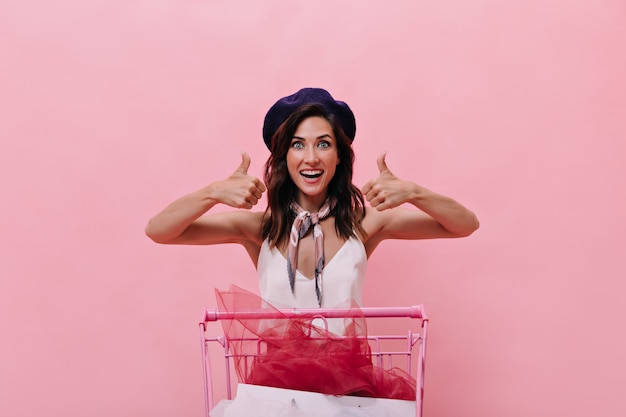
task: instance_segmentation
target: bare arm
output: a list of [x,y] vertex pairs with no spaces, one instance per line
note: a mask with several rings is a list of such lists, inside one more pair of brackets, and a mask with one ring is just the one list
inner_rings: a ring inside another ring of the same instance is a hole
[[250,164],[250,158],[246,153],[242,153],[242,162],[232,175],[221,181],[214,182],[197,191],[182,197],[173,202],[159,213],[149,220],[145,230],[147,236],[157,243],[174,244],[190,244],[247,243],[260,241],[262,213],[254,213],[240,210],[212,215],[205,215],[214,205],[222,203],[235,208],[250,209],[257,203],[265,189],[264,184],[257,178],[247,175],[247,171]]
[[[373,248],[381,241],[385,239],[415,239],[448,238],[469,236],[480,226],[476,215],[458,202],[451,198],[434,192],[412,182],[399,179],[390,171],[385,162],[385,154],[381,154],[377,161],[380,173],[379,177],[367,183],[363,189],[363,194],[373,209],[369,209],[363,224],[371,239],[370,243]],[[414,205],[418,210],[413,210],[397,207],[406,203]]]

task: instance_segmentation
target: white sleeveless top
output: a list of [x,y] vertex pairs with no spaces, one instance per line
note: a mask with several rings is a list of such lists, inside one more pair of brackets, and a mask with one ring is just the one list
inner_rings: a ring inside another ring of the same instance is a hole
[[[331,260],[324,266],[322,278],[322,307],[326,308],[337,307],[350,307],[352,299],[362,307],[362,295],[367,263],[367,257],[364,245],[358,238],[352,237],[346,241]],[[287,273],[287,260],[277,248],[270,249],[267,239],[262,245],[257,262],[258,279],[261,297],[277,308],[319,308],[315,290],[315,280],[306,278],[301,272],[296,271],[294,291],[292,295]]]

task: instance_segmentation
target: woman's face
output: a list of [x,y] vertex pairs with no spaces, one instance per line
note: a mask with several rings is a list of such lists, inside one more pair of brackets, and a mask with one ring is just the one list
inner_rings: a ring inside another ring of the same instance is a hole
[[317,116],[313,116],[303,120],[296,129],[286,156],[287,167],[290,176],[299,191],[299,203],[306,211],[316,211],[326,198],[328,185],[334,176],[339,160],[337,146],[332,127],[326,119]]

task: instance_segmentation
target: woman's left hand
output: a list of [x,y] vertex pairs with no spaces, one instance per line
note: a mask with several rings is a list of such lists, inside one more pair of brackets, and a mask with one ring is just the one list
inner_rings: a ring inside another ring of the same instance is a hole
[[[379,171],[379,176],[369,182],[363,187],[362,192],[368,202],[379,212],[386,212],[370,218],[370,222],[374,222],[369,232],[377,236],[372,241],[374,246],[380,241],[388,238],[403,239],[414,239],[468,236],[480,226],[475,214],[453,199],[444,195],[436,193],[413,182],[400,179],[393,174],[387,166],[385,160],[386,153],[382,153],[377,159]],[[410,204],[420,210],[404,210],[395,208],[405,203]]]
[[361,191],[370,205],[380,211],[390,209],[412,200],[414,197],[416,184],[406,181],[400,179],[393,174],[388,167],[385,161],[386,153],[382,153],[377,159],[377,163],[379,171],[379,176],[366,184]]

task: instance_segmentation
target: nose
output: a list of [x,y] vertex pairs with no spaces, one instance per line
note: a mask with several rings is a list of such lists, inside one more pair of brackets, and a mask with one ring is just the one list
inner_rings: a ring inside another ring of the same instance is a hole
[[306,163],[313,164],[317,163],[319,160],[319,156],[318,156],[316,147],[312,146],[307,146],[309,147],[306,147],[304,159]]

